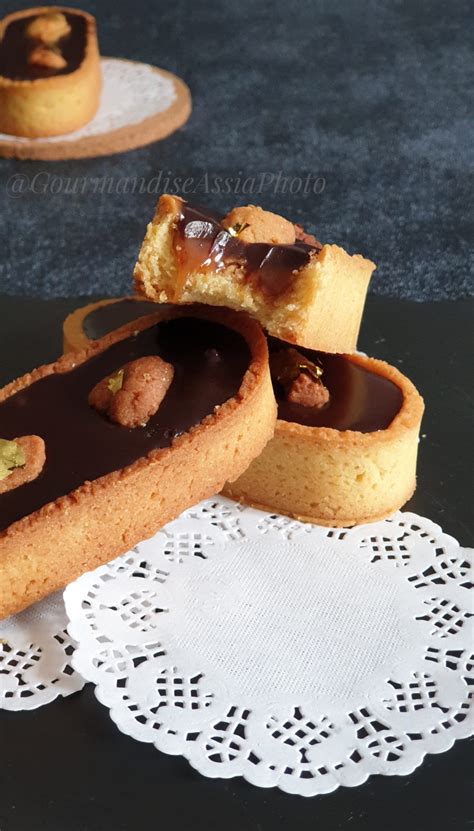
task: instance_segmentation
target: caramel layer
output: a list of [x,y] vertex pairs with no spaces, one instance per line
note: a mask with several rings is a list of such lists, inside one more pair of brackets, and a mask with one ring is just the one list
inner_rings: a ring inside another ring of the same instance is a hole
[[245,243],[225,229],[217,218],[188,204],[183,203],[174,238],[174,246],[179,264],[175,301],[178,299],[188,273],[196,271],[217,271],[230,264],[241,266],[244,277],[256,287],[270,297],[278,297],[290,289],[299,270],[309,263],[311,255],[319,252],[321,248],[298,241],[293,245],[273,245],[265,243]]

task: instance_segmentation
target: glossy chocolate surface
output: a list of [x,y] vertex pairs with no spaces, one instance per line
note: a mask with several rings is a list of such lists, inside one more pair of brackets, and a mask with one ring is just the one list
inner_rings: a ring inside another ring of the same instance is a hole
[[[156,305],[150,301],[136,301],[129,298],[124,298],[116,302],[101,306],[91,311],[83,320],[83,329],[85,336],[91,340],[100,338],[125,324],[156,311]],[[164,309],[164,305],[160,305],[160,309]]]
[[78,69],[84,58],[86,45],[86,19],[80,15],[69,13],[64,14],[71,28],[70,33],[56,42],[67,65],[61,69],[53,69],[45,67],[29,65],[28,56],[36,42],[25,35],[25,28],[39,15],[32,15],[14,20],[8,25],[0,42],[0,75],[15,80],[32,80],[68,74]]
[[[280,385],[274,381],[274,388],[278,406],[278,418],[288,422],[293,422],[308,426],[333,428],[342,431],[351,430],[365,433],[386,429],[400,410],[403,402],[403,395],[401,389],[389,379],[368,370],[344,356],[315,351],[298,347],[299,352],[321,367],[323,371],[321,379],[330,394],[329,402],[321,408],[312,408],[288,402]],[[275,338],[269,338],[269,352],[277,351],[289,345]]]
[[[36,480],[0,496],[0,530],[61,496],[69,493],[86,481],[95,479],[126,466],[155,449],[169,447],[174,437],[187,431],[220,405],[236,394],[250,362],[250,351],[244,337],[222,325],[193,318],[176,318],[153,326],[116,344],[74,369],[64,374],[54,374],[36,382],[0,404],[0,437],[8,439],[31,434],[41,435],[46,445],[46,462],[42,472]],[[97,382],[130,360],[156,353],[175,367],[173,382],[158,411],[144,428],[127,429],[113,423],[88,405],[88,394]]]
[[175,234],[174,245],[180,263],[177,282],[177,298],[188,273],[195,270],[206,271],[216,271],[230,264],[237,264],[243,267],[244,277],[271,298],[283,294],[291,288],[296,273],[309,262],[311,254],[321,249],[298,240],[294,245],[273,245],[265,243],[247,243],[240,240],[238,236],[232,236],[214,216],[188,204],[183,203]]

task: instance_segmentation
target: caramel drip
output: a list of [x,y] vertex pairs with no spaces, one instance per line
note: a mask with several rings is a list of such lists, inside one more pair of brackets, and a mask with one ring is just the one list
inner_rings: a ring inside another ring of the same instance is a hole
[[279,296],[290,290],[297,274],[309,262],[312,255],[320,251],[320,247],[309,245],[299,240],[293,245],[275,245],[264,243],[246,243],[229,233],[215,217],[183,202],[174,235],[174,248],[178,262],[173,302],[179,301],[186,281],[187,275],[194,272],[218,272],[225,267],[232,264],[240,268],[245,279],[270,298]]

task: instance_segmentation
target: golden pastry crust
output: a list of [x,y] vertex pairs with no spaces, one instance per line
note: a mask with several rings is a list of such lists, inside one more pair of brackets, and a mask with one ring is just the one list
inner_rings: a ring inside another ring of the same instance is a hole
[[18,611],[58,589],[84,572],[112,559],[138,542],[154,534],[158,528],[177,516],[187,507],[221,489],[226,479],[239,476],[263,448],[273,433],[276,416],[276,407],[269,374],[267,345],[259,326],[246,315],[225,311],[196,307],[192,309],[164,310],[129,324],[98,341],[80,353],[71,353],[16,380],[0,391],[0,402],[38,380],[52,374],[65,372],[133,333],[170,318],[192,316],[221,323],[240,333],[249,345],[251,360],[238,393],[188,432],[176,438],[168,448],[155,450],[128,466],[83,485],[11,525],[0,534],[0,618]]
[[[106,299],[90,303],[70,313],[65,319],[63,325],[63,352],[78,351],[87,347],[94,343],[86,334],[84,330],[84,322],[87,317],[97,309],[123,301],[127,301],[143,303],[143,298],[135,296],[129,296],[125,297]],[[150,303],[150,308],[148,313],[153,314],[157,308]],[[137,312],[137,319],[144,315]]]
[[187,274],[183,284],[177,289],[178,260],[173,243],[174,232],[184,203],[179,197],[164,195],[159,200],[154,218],[148,227],[134,271],[136,292],[158,303],[175,302],[183,304],[195,302],[247,311],[272,335],[288,342],[327,352],[352,352],[356,346],[369,280],[376,265],[359,255],[351,256],[337,245],[324,245],[320,251],[315,249],[308,263],[295,276],[285,294],[270,299],[245,279],[240,263],[229,263],[215,271],[192,271]]
[[424,409],[423,400],[412,383],[395,368],[382,361],[353,354],[348,359],[361,366],[392,381],[401,389],[403,396],[401,409],[387,429],[366,433],[309,426],[278,420],[274,437],[238,480],[225,486],[224,493],[239,501],[268,510],[325,526],[349,526],[377,520],[392,514],[410,498],[416,487],[416,466],[419,430]]
[[41,15],[53,12],[80,15],[86,22],[86,40],[83,60],[78,68],[70,73],[31,80],[16,80],[0,75],[0,132],[17,136],[34,138],[61,135],[78,129],[92,119],[98,107],[101,85],[100,61],[98,48],[95,18],[89,14],[73,8],[44,6],[27,9],[10,14],[0,21],[0,41],[9,24],[17,20],[34,15]]

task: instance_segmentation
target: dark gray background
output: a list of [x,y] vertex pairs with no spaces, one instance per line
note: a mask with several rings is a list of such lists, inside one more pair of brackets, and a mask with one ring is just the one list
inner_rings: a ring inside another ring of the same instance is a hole
[[[370,291],[380,294],[420,300],[458,298],[474,293],[469,274],[470,141],[468,135],[470,49],[469,44],[469,0],[335,0],[238,0],[230,2],[178,0],[152,3],[147,0],[91,0],[85,5],[97,16],[102,54],[145,60],[178,73],[190,86],[194,101],[193,117],[181,131],[161,142],[136,151],[107,158],[60,163],[0,161],[0,293],[52,296],[125,293],[130,290],[130,274],[158,193],[94,193],[91,183],[84,193],[25,193],[14,199],[7,184],[15,174],[37,175],[57,175],[74,181],[75,177],[113,177],[113,189],[123,177],[143,177],[147,183],[159,174],[177,176],[256,176],[267,173],[325,178],[322,194],[275,194],[271,185],[263,194],[205,194],[202,186],[194,198],[224,212],[234,203],[256,202],[301,222],[324,241],[333,241],[370,256],[379,264]],[[29,3],[0,3],[1,14]]]

